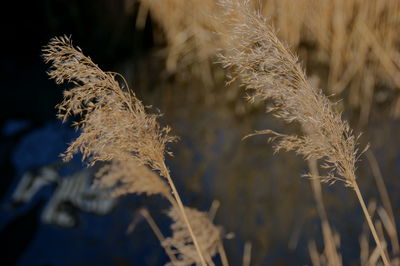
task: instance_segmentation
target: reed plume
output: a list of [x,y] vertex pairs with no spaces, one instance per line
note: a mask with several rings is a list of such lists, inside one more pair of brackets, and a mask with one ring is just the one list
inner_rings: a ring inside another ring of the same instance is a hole
[[51,63],[51,67],[48,72],[49,76],[59,84],[66,82],[71,83],[74,87],[64,92],[64,99],[58,106],[58,117],[64,121],[71,116],[80,116],[80,121],[75,123],[76,128],[81,130],[81,134],[76,140],[72,142],[63,156],[65,160],[71,159],[75,153],[79,152],[92,164],[98,161],[108,161],[112,159],[120,159],[133,158],[142,164],[147,164],[154,170],[158,171],[165,177],[167,173],[164,166],[164,156],[166,152],[166,144],[175,141],[175,137],[169,135],[170,127],[160,127],[157,121],[159,114],[147,114],[144,106],[131,91],[121,86],[116,79],[117,73],[104,72],[88,57],[84,56],[79,48],[74,48],[71,41],[68,37],[52,38],[48,45],[43,49],[43,55],[46,63]]
[[[188,231],[179,211],[175,208],[171,208],[168,212],[168,215],[173,221],[171,228],[173,232],[172,236],[167,238],[162,242],[162,246],[175,252],[174,254],[177,259],[175,263],[177,265],[192,265],[198,263],[198,258],[196,250],[191,241],[191,237]],[[221,232],[210,220],[207,214],[192,208],[185,207],[185,211],[192,222],[194,233],[202,250],[202,254],[205,254],[206,261],[209,265],[213,264],[211,255],[216,254],[221,240],[220,237]]]
[[236,18],[231,19],[233,27],[230,33],[232,37],[226,48],[226,54],[220,56],[223,66],[232,70],[234,77],[238,77],[247,90],[251,90],[250,101],[271,100],[274,106],[267,109],[277,117],[289,123],[298,122],[308,134],[302,136],[281,134],[269,130],[255,133],[265,133],[272,134],[276,150],[293,150],[307,158],[324,159],[326,163],[324,167],[330,170],[323,180],[332,181],[341,180],[351,187],[355,178],[355,164],[357,155],[356,140],[348,124],[334,111],[333,104],[325,97],[321,91],[311,87],[302,68],[299,63],[298,58],[287,49],[278,38],[272,28],[267,23],[266,19],[249,11],[247,6],[240,3],[235,4],[231,2],[220,1],[224,7],[230,7],[231,13],[236,12]]
[[[246,3],[239,1],[222,0],[220,3],[226,11],[227,23],[231,24],[231,30],[227,34],[232,38],[226,43],[225,54],[220,56],[224,67],[231,69],[234,78],[239,78],[245,88],[251,92],[249,98],[251,102],[261,100],[270,100],[272,107],[268,108],[275,116],[289,123],[295,122],[301,125],[304,135],[287,135],[268,130],[258,132],[254,134],[269,134],[273,136],[269,139],[275,141],[275,150],[293,151],[307,159],[320,160],[324,162],[322,166],[328,173],[321,180],[328,182],[343,181],[345,185],[353,188],[360,203],[385,265],[389,265],[389,263],[367,209],[356,181],[355,164],[359,155],[357,148],[357,139],[353,134],[347,122],[343,121],[340,114],[334,110],[334,106],[322,92],[311,85],[297,58],[278,38],[273,29],[259,13],[252,12]],[[309,174],[309,177],[317,178]]]
[[170,190],[168,186],[155,172],[150,170],[146,165],[141,164],[137,161],[133,159],[129,159],[126,161],[114,160],[109,164],[105,165],[96,172],[96,179],[94,185],[99,187],[112,188],[112,196],[116,197],[127,194],[140,194],[144,193],[149,196],[150,195],[160,194],[169,199],[171,198]]
[[[120,195],[130,193],[160,194],[165,196],[172,205],[171,215],[174,220],[172,227],[173,236],[169,242],[178,251],[178,259],[190,257],[191,262],[206,265],[216,253],[215,249],[209,250],[215,239],[220,238],[220,231],[209,221],[205,223],[204,215],[197,211],[190,210],[188,216],[165,163],[165,154],[171,154],[166,148],[167,144],[176,140],[176,137],[170,135],[170,127],[160,127],[157,121],[159,114],[148,114],[146,108],[127,87],[126,82],[124,87],[117,80],[117,75],[124,81],[123,77],[116,73],[110,72],[104,72],[88,57],[84,55],[79,47],[75,48],[69,38],[64,36],[52,39],[43,50],[44,61],[52,64],[48,74],[59,84],[66,82],[72,85],[70,89],[64,92],[64,100],[58,106],[58,115],[63,121],[72,116],[78,116],[80,120],[74,123],[77,129],[81,129],[81,135],[72,142],[62,157],[66,160],[71,159],[76,153],[81,152],[90,165],[99,161],[111,163],[98,171],[96,183],[102,186],[114,187],[114,195]],[[184,235],[184,242],[178,245],[176,235]],[[200,248],[198,236],[205,247]],[[195,234],[191,222],[197,227]],[[213,235],[201,235],[204,233],[212,233]],[[164,180],[169,184],[168,188]],[[202,252],[213,252],[206,254]]]

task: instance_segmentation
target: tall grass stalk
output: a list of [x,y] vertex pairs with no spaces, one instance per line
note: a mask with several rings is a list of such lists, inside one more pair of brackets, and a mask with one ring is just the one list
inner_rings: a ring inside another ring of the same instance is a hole
[[164,163],[163,168],[165,172],[166,170],[166,177],[170,186],[171,187],[173,196],[174,196],[180,210],[182,214],[191,236],[202,265],[207,266],[207,264],[204,257],[202,253],[196,237],[194,233],[185,211],[184,206],[177,190],[167,168]]
[[[335,265],[339,266],[342,265],[341,258],[337,250],[337,245],[335,240],[334,235],[330,226],[327,213],[325,207],[322,194],[322,188],[321,184],[319,180],[313,178],[310,180],[313,193],[317,208],[318,213],[321,220],[323,237],[324,241],[325,249],[325,256],[328,262],[328,265]],[[307,160],[310,171],[313,176],[319,176],[318,164],[316,160],[312,159]]]
[[390,265],[368,211],[356,180],[355,165],[360,155],[357,146],[357,140],[347,122],[343,121],[340,114],[335,109],[334,105],[320,90],[313,87],[307,77],[297,57],[279,40],[275,32],[265,19],[258,13],[251,11],[246,2],[239,1],[221,0],[220,4],[225,10],[226,23],[230,23],[232,29],[226,33],[230,38],[226,44],[224,52],[220,57],[224,67],[232,70],[233,78],[239,78],[245,88],[250,91],[249,99],[251,102],[263,100],[269,100],[273,106],[267,109],[278,118],[290,123],[299,123],[304,133],[303,135],[287,135],[278,133],[271,130],[263,130],[250,135],[267,134],[271,136],[270,140],[275,142],[275,150],[293,151],[307,159],[321,160],[326,173],[322,176],[304,175],[311,178],[319,178],[322,182],[333,183],[340,181],[354,190],[377,246],[384,264]]
[[[370,148],[366,153],[366,156],[369,163],[379,192],[382,202],[383,205],[387,213],[392,224],[395,225],[395,221],[393,209],[391,203],[390,197],[385,184],[383,176],[376,158],[374,154]],[[394,250],[392,251],[395,253],[400,253],[399,241],[398,239],[397,232],[395,231],[391,238],[393,238],[392,245]]]
[[363,198],[360,190],[358,186],[357,182],[354,182],[353,187],[363,211],[364,215],[366,219],[371,232],[376,243],[379,249],[380,254],[382,259],[384,263],[384,265],[391,265],[381,244],[381,240],[379,238],[374,225]]
[[[79,47],[74,47],[70,39],[66,36],[58,38],[53,38],[43,50],[43,55],[46,63],[51,63],[51,67],[47,74],[59,84],[67,82],[73,85],[69,90],[64,91],[64,101],[58,105],[58,115],[63,121],[72,116],[78,116],[81,121],[75,122],[75,126],[82,131],[79,137],[71,143],[64,155],[65,160],[71,159],[76,153],[81,152],[84,158],[91,164],[101,161],[114,163],[109,167],[102,170],[99,178],[101,183],[108,185],[123,183],[123,190],[133,193],[162,194],[172,203],[171,216],[175,221],[174,225],[178,228],[180,237],[186,239],[182,246],[190,256],[186,258],[184,253],[181,258],[197,261],[203,265],[207,265],[204,255],[189,220],[184,206],[165,163],[165,154],[170,154],[166,148],[167,144],[176,140],[175,136],[170,136],[170,127],[160,127],[157,121],[159,114],[148,114],[146,108],[124,82],[126,87],[121,86],[116,78],[118,74],[111,72],[104,72],[88,57],[84,55]],[[192,222],[205,226],[213,235],[203,237],[203,243],[207,243],[207,238],[219,238],[218,229],[209,223],[207,216],[197,211],[190,209],[193,216]],[[191,255],[191,249],[186,238],[186,228],[195,247],[199,260],[195,259]],[[171,191],[165,189],[165,183],[158,175],[166,179]],[[173,236],[169,241],[170,246],[176,246],[176,240]],[[116,167],[112,165],[116,163],[120,164]],[[203,230],[201,226],[196,230]],[[211,258],[211,254],[206,255]]]

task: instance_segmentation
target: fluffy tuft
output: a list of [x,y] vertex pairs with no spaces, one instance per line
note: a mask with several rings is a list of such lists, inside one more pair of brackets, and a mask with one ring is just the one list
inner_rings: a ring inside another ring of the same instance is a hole
[[76,153],[81,152],[84,158],[92,164],[98,161],[108,161],[112,159],[125,160],[133,157],[140,164],[146,164],[152,169],[158,171],[165,177],[164,158],[166,151],[166,144],[177,139],[169,135],[170,127],[160,127],[157,121],[159,114],[148,114],[145,107],[128,88],[121,86],[116,79],[116,73],[102,71],[91,59],[83,54],[80,48],[75,48],[69,38],[65,36],[51,39],[50,43],[43,49],[43,55],[46,63],[52,63],[48,75],[58,83],[68,83],[73,86],[64,92],[64,99],[58,106],[58,115],[63,121],[72,116],[78,116],[81,120],[75,123],[76,127],[82,131],[80,136],[72,142],[63,156],[65,160],[70,160]]
[[261,15],[250,10],[248,4],[238,1],[223,0],[219,3],[226,8],[227,23],[231,24],[230,39],[226,44],[225,54],[219,56],[224,67],[229,69],[233,72],[233,76],[239,78],[243,85],[250,92],[249,101],[270,100],[274,106],[268,110],[277,117],[289,123],[295,122],[301,125],[305,134],[298,136],[290,136],[270,131],[260,132],[271,134],[275,144],[276,151],[282,150],[294,151],[308,159],[323,159],[329,174],[322,180],[341,180],[351,187],[355,176],[355,166],[357,151],[356,145],[357,139],[353,135],[352,131],[347,123],[341,119],[341,115],[335,111],[334,106],[320,90],[311,86],[297,58],[278,38],[273,29]]

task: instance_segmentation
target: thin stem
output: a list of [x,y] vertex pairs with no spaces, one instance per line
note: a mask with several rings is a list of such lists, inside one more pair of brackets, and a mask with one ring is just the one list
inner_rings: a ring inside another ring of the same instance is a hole
[[206,262],[202,253],[196,237],[195,236],[191,226],[184,209],[184,206],[172,179],[166,166],[164,162],[162,166],[163,168],[163,174],[167,180],[172,190],[172,193],[175,199],[182,214],[184,221],[186,224],[188,228],[189,232],[191,236],[197,252],[199,256],[201,264],[204,266],[207,266]]
[[[327,260],[331,260],[332,265],[343,265],[338,255],[336,245],[333,239],[334,239],[324,204],[322,194],[322,190],[320,181],[314,178],[311,181],[312,188],[317,207],[317,210],[321,220],[323,234],[327,256]],[[313,176],[319,176],[319,173],[317,161],[318,160],[312,159],[307,160],[310,171]]]
[[227,257],[223,244],[222,240],[221,240],[218,247],[221,260],[223,266],[229,266],[228,258]]
[[[165,238],[162,233],[161,231],[148,211],[147,209],[142,209],[141,211],[140,209],[140,214],[144,217],[147,222],[158,239],[161,244],[164,242]],[[164,247],[167,254],[173,265],[175,265],[177,260],[171,249],[167,246],[165,247]]]
[[380,255],[382,259],[385,266],[389,266],[390,264],[388,258],[387,258],[383,248],[380,241],[374,225],[370,216],[363,198],[360,190],[356,181],[354,179],[353,183],[353,187],[356,193],[359,202],[362,208],[363,212],[368,224],[375,241],[380,253]]
[[394,217],[393,210],[391,204],[390,197],[384,182],[383,176],[376,158],[374,154],[371,150],[372,149],[368,149],[365,153],[371,168],[374,177],[377,184],[378,190],[382,200],[382,202],[393,223],[395,222]]
[[[218,245],[218,253],[219,251],[221,261],[223,266],[229,266],[229,264],[225,250],[223,244],[223,240],[221,239]],[[209,210],[208,215],[210,220],[213,221],[213,220],[220,205],[220,203],[218,200],[214,200]]]
[[251,260],[251,252],[252,246],[251,242],[248,242],[248,240],[245,244],[244,248],[243,257],[242,266],[250,266]]
[[208,215],[210,220],[213,221],[216,215],[216,213],[220,205],[220,202],[218,200],[214,200],[212,203],[212,204],[208,212]]
[[[388,232],[390,236],[392,245],[393,253],[396,254],[400,253],[399,239],[398,238],[395,220],[393,211],[388,191],[384,182],[383,176],[381,171],[377,160],[374,154],[370,148],[366,152],[366,156],[370,164],[372,172],[376,182],[377,186],[384,208],[386,211],[393,226],[393,230],[389,231]],[[397,265],[399,263],[394,263]]]

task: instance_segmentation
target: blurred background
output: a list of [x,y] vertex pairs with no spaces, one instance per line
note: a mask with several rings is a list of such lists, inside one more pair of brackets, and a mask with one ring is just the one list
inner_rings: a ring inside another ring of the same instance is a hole
[[[2,265],[161,265],[167,262],[167,257],[150,228],[137,214],[140,208],[148,208],[163,230],[168,230],[169,221],[162,212],[167,204],[157,197],[127,196],[116,199],[107,198],[104,191],[94,189],[90,185],[94,170],[86,168],[79,157],[66,164],[58,156],[79,133],[56,119],[54,106],[62,99],[63,87],[48,79],[40,50],[52,37],[66,35],[104,70],[119,72],[127,78],[130,87],[145,104],[154,106],[164,114],[160,123],[170,125],[180,141],[169,146],[174,155],[167,162],[184,202],[206,212],[214,201],[221,203],[214,222],[224,227],[226,233],[234,232],[234,238],[225,240],[226,251],[232,265],[241,265],[243,250],[246,241],[252,244],[252,265],[298,265],[311,264],[308,245],[313,240],[319,251],[323,251],[321,225],[309,180],[300,176],[308,171],[307,164],[293,153],[274,154],[270,144],[261,136],[243,140],[244,135],[267,128],[282,132],[299,132],[295,125],[286,125],[266,114],[264,103],[248,104],[245,99],[245,94],[236,82],[226,85],[226,72],[216,62],[216,55],[225,37],[217,33],[223,27],[217,17],[219,8],[214,0],[85,0],[40,0],[36,1],[7,1],[1,9],[2,49],[0,56],[1,79],[0,116],[0,234]],[[398,0],[372,1],[263,0],[253,2],[277,29],[280,37],[298,54],[312,82],[325,91],[338,106],[357,134],[362,132],[361,147],[369,143],[387,188],[395,219],[399,223],[400,192],[400,154],[397,141],[399,135],[400,37],[400,10]],[[322,186],[324,201],[332,228],[340,235],[340,252],[345,265],[360,265],[360,238],[365,232],[364,219],[353,192],[340,184]],[[362,156],[358,168],[359,185],[372,209],[382,206],[382,194],[378,192],[375,160]],[[126,232],[133,220],[135,225],[132,231]]]

